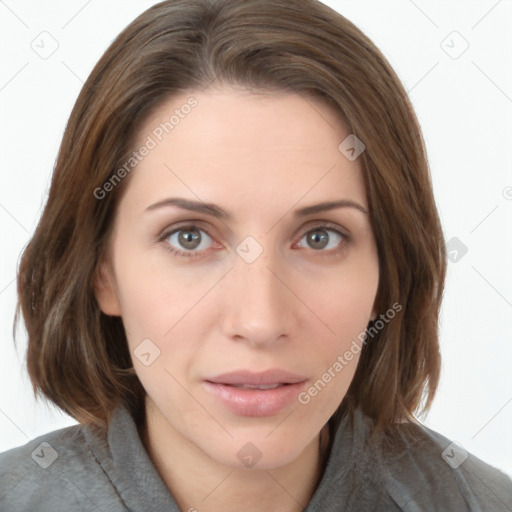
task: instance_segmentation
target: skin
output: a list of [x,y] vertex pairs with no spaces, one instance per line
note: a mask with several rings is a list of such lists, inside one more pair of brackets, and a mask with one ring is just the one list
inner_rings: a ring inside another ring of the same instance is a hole
[[[155,128],[193,95],[199,104],[134,168],[118,207],[107,257],[101,264],[95,293],[103,313],[122,316],[135,369],[147,393],[147,422],[142,436],[148,453],[182,510],[301,511],[311,498],[318,469],[320,433],[346,393],[356,369],[359,353],[307,405],[296,401],[269,417],[246,417],[228,410],[203,388],[202,381],[206,377],[244,368],[257,372],[278,367],[307,377],[306,390],[346,351],[372,318],[379,277],[377,249],[369,215],[353,207],[342,207],[295,219],[293,210],[325,201],[349,199],[369,211],[360,159],[349,161],[337,148],[349,133],[332,110],[320,100],[287,92],[257,94],[241,89],[227,87],[182,93],[160,106],[140,128],[138,141],[141,145]],[[217,204],[233,216],[228,220],[169,206],[145,212],[147,207],[171,196]],[[178,233],[159,240],[164,233],[192,223],[201,229],[202,240],[197,250],[179,243]],[[132,352],[146,338],[159,348],[161,354],[147,367]],[[252,263],[246,262],[235,249],[249,235],[264,249]],[[236,455],[248,441],[257,447],[262,457],[254,467],[246,468]],[[169,247],[199,253],[198,257],[179,256],[168,251]],[[325,248],[306,236],[315,233],[329,239]]]

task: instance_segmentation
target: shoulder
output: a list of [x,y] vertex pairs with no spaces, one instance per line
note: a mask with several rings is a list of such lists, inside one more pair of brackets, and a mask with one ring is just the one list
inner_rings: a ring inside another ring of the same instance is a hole
[[504,473],[481,460],[441,434],[422,425],[411,423],[402,423],[393,427],[381,444],[379,454],[383,468],[387,492],[402,510],[422,510],[431,508],[438,510],[499,511],[512,510],[512,480]]
[[97,507],[104,511],[118,511],[125,510],[107,476],[93,454],[83,431],[87,428],[79,424],[45,434],[23,445],[0,454],[0,510],[7,510],[17,512],[38,510],[39,512],[61,510],[64,504],[68,512],[93,510]]
[[326,510],[372,510],[413,512],[426,511],[491,512],[512,512],[512,481],[507,475],[479,459],[445,437],[419,423],[397,423],[386,428],[382,431],[375,431],[374,422],[359,409],[355,409],[352,414],[346,414],[337,428],[325,471],[307,511]]

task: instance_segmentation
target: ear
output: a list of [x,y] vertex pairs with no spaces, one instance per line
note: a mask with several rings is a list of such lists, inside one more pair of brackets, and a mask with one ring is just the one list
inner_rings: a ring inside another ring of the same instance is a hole
[[105,314],[111,316],[121,316],[121,308],[116,290],[112,269],[107,261],[99,263],[94,276],[94,290],[96,299],[101,310]]
[[370,317],[370,321],[373,322],[379,317],[379,311],[381,308],[380,294],[379,292],[380,288],[380,284],[376,292],[373,303]]
[[372,308],[370,319],[372,322],[376,320],[378,316],[377,299],[376,297],[375,299]]

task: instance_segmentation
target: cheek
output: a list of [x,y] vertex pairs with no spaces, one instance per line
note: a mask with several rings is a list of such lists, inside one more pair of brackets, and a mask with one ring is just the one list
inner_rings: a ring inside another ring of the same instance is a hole
[[322,279],[321,286],[312,287],[310,282],[303,282],[304,290],[308,289],[307,294],[310,298],[310,304],[325,325],[327,331],[331,336],[326,336],[326,340],[331,340],[330,344],[342,348],[345,342],[352,337],[357,337],[366,328],[371,316],[377,292],[379,280],[379,274],[377,256],[364,261],[348,261],[345,267],[327,279]]
[[[133,363],[138,376],[149,395],[155,397],[164,396],[172,389],[180,389],[176,382],[183,382],[190,370],[201,349],[201,343],[212,329],[216,314],[207,293],[219,279],[214,271],[198,276],[198,272],[173,265],[169,260],[172,256],[164,251],[152,250],[147,253],[123,252],[124,248],[119,244],[116,263],[116,277],[123,322]],[[179,408],[188,408],[186,393]],[[121,254],[130,254],[122,258]],[[212,308],[206,311],[205,306]]]
[[211,286],[212,274],[206,279],[200,279],[191,271],[173,264],[173,255],[168,253],[162,248],[146,248],[137,250],[136,240],[130,243],[127,236],[126,242],[118,244],[115,256],[116,277],[118,297],[121,304],[123,320],[128,337],[134,343],[140,338],[152,337],[163,340],[168,332],[186,315]]
[[379,276],[377,255],[372,258],[348,261],[346,267],[329,280],[322,280],[322,287],[314,288],[304,282],[304,287],[308,286],[312,309],[316,312],[321,320],[316,329],[318,342],[309,357],[310,361],[315,361],[315,380],[302,398],[304,404],[311,402],[313,407],[319,407],[329,411],[336,408],[349,387],[356,370],[365,338],[365,334],[371,315],[378,287]]

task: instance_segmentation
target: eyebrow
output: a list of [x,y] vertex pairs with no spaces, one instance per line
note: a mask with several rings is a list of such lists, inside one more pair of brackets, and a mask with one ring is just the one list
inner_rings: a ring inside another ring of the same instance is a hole
[[[186,210],[205,214],[220,219],[228,220],[232,219],[232,215],[218,205],[212,203],[208,203],[182,198],[168,198],[151,205],[146,208],[146,212],[155,210],[171,206],[175,206]],[[368,211],[360,204],[354,201],[347,199],[340,200],[323,202],[301,208],[294,211],[294,217],[303,217],[321,212],[332,210],[338,208],[353,208],[358,210],[367,215]]]

